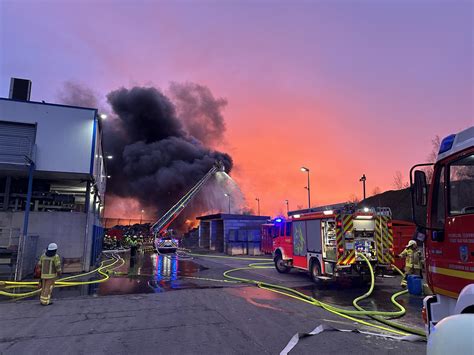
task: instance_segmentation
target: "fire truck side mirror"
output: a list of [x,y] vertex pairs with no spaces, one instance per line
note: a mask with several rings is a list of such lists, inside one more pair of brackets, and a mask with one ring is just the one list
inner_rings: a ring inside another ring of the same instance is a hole
[[425,172],[424,172],[420,170],[416,170],[414,174],[414,188],[415,194],[416,204],[420,206],[426,206],[427,204],[427,187],[426,176]]

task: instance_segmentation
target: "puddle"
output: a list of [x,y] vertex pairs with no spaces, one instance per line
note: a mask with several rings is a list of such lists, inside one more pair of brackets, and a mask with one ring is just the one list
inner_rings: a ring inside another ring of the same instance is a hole
[[283,311],[284,310],[271,304],[275,300],[281,298],[282,296],[272,292],[255,287],[246,287],[244,288],[230,288],[226,289],[226,292],[234,296],[242,298],[249,303],[257,307],[279,311]]
[[[136,258],[131,260],[127,257],[123,266],[114,270],[116,275],[111,275],[107,281],[101,283],[68,287],[55,287],[53,294],[53,298],[65,298],[90,295],[95,296],[121,295],[130,294],[157,293],[173,290],[182,289],[188,289],[215,288],[214,286],[203,287],[202,285],[185,278],[188,277],[199,277],[199,273],[208,269],[188,259],[182,259],[178,256],[173,254],[160,255],[152,253],[146,253],[144,254],[138,254]],[[26,292],[32,289],[26,289],[22,290],[16,289],[20,292]],[[35,295],[29,298],[36,298],[39,296]],[[224,287],[220,284],[217,288]]]
[[[323,302],[344,307],[352,307],[352,300],[368,291],[369,286],[354,284],[349,280],[341,280],[337,282],[331,282],[321,286],[308,285],[303,287],[296,287],[297,290],[305,294],[313,297]],[[373,294],[368,298],[359,302],[360,306],[366,309],[384,311],[394,311],[398,310],[390,301],[391,296],[398,290],[402,290],[399,286],[399,279],[396,278],[392,279],[377,279]],[[423,300],[423,296],[403,295],[396,299],[406,310],[406,314],[400,319],[406,324],[421,327],[424,325],[421,317],[421,312]]]

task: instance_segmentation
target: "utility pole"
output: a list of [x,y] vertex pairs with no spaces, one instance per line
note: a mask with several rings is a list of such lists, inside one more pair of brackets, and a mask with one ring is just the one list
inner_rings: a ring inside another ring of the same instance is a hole
[[366,177],[364,173],[362,177],[361,177],[359,181],[363,183],[363,200],[367,199],[366,198]]
[[260,200],[258,197],[254,199],[257,201],[258,212],[258,216],[260,216]]
[[287,200],[289,199],[285,200],[285,202],[287,209],[287,217],[289,214],[289,200]]
[[308,195],[308,209],[312,208],[311,207],[310,198],[310,177],[309,173],[310,171],[309,169],[305,167],[301,167],[300,171],[308,173],[307,174],[307,186],[304,188],[307,189]]

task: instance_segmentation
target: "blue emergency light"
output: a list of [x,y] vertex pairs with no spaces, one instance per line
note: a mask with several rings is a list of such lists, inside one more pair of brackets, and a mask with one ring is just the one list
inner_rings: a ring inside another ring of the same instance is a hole
[[282,219],[281,218],[277,218],[276,217],[275,222],[278,223],[282,222]]
[[441,154],[445,152],[450,150],[452,148],[456,135],[454,134],[448,136],[443,139],[440,145],[439,152],[438,154]]

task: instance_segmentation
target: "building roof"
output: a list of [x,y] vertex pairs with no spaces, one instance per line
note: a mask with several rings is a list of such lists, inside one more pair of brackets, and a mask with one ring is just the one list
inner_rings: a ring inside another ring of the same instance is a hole
[[92,108],[80,106],[67,105],[63,104],[51,103],[42,101],[42,102],[27,100],[20,100],[0,97],[0,100],[7,101],[16,102],[26,104],[36,104],[52,106],[68,108],[86,110],[93,111],[97,111],[97,108]]
[[231,214],[217,213],[219,214],[206,215],[197,217],[196,219],[199,220],[216,220],[220,219],[225,220],[256,220],[265,221],[270,219],[270,216],[261,216],[251,215],[235,214]]
[[309,208],[311,209],[304,209],[289,211],[288,214],[290,216],[297,214],[300,214],[314,212],[320,212],[330,210],[337,210],[342,209],[349,205],[349,203],[345,202],[343,203],[338,203],[329,205],[314,207]]

